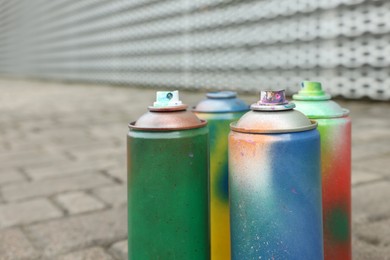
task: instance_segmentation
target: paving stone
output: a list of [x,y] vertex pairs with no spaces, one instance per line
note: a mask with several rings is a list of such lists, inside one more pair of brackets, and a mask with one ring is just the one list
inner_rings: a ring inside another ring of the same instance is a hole
[[111,184],[113,181],[99,173],[90,173],[77,176],[70,176],[66,178],[50,179],[45,180],[26,183],[17,184],[6,186],[2,188],[2,193],[5,200],[12,201],[29,198],[40,196],[48,196],[68,191],[72,191],[89,189],[106,185]]
[[378,128],[374,127],[370,126],[372,127],[362,128],[364,129],[358,129],[361,131],[357,131],[356,127],[353,127],[352,132],[352,137],[356,142],[365,141],[363,142],[374,141],[380,139],[386,139],[390,138],[390,133],[387,128]]
[[[128,119],[127,117],[120,121],[120,123],[113,123],[109,125],[99,126],[94,126],[89,129],[90,133],[97,138],[101,139],[105,139],[108,137],[117,139],[118,137],[123,142],[125,136],[128,129],[127,127],[128,121],[127,123]],[[123,123],[126,122],[125,124]]]
[[113,260],[113,258],[108,254],[104,251],[104,249],[97,247],[93,247],[95,248],[91,248],[84,250],[71,253],[55,258],[57,260]]
[[28,153],[22,152],[18,152],[8,155],[2,156],[0,159],[0,169],[10,167],[16,166],[14,167],[23,167],[46,164],[59,163],[57,162],[69,161],[64,155],[58,154],[46,154],[42,152],[37,152],[29,152]]
[[386,128],[390,127],[390,120],[385,120],[385,118],[375,117],[371,117],[373,116],[369,117],[361,117],[356,120],[353,124],[356,128],[357,129],[362,127],[369,128]]
[[390,218],[380,220],[363,225],[361,224],[354,225],[354,231],[355,235],[358,239],[370,244],[374,246],[383,247],[388,247],[389,256],[390,258]]
[[[65,193],[84,192],[113,206],[113,209],[103,209],[53,220],[44,220],[26,227],[32,242],[46,254],[45,258],[38,256],[39,259],[52,260],[56,254],[67,254],[60,257],[76,257],[93,248],[110,248],[107,254],[117,257],[116,253],[126,250],[126,193],[126,163],[125,138],[127,130],[127,123],[136,119],[147,111],[147,106],[153,103],[155,95],[154,89],[138,89],[63,83],[0,79],[0,88],[2,92],[0,96],[0,134],[3,138],[0,142],[0,176],[0,204],[4,208],[6,202],[29,199],[41,196],[61,196]],[[353,188],[353,236],[358,229],[360,235],[367,231],[361,231],[361,227],[378,223],[373,229],[388,225],[389,209],[388,210],[390,173],[388,159],[390,155],[390,106],[388,102],[379,103],[355,101],[336,100],[344,107],[350,109],[353,122],[353,146],[352,150],[353,166],[352,180]],[[378,246],[369,239],[355,241],[353,251],[356,259],[385,259],[383,255],[388,255],[386,226],[382,232],[377,232]],[[181,92],[187,104],[192,105],[204,98],[204,92]],[[3,174],[8,170],[23,169],[33,181],[8,180],[18,176]],[[257,94],[239,95],[250,104],[256,100]],[[7,246],[18,248],[17,239],[14,243],[8,242]],[[12,257],[6,256],[10,259],[23,259],[23,255]],[[109,213],[117,210],[124,215],[120,221],[119,213]],[[0,231],[0,249],[4,245]],[[0,259],[5,255],[0,251]]]
[[126,239],[127,235],[127,212],[125,208],[112,209],[112,210],[97,212],[87,214],[63,219],[55,220],[49,222],[33,225],[26,228],[26,231],[36,244],[41,247],[45,256],[51,256],[93,246],[102,246],[109,245],[116,241]]
[[357,169],[363,169],[372,172],[380,173],[384,176],[390,177],[390,154],[386,154],[377,157],[366,160],[358,160],[360,161],[354,163],[354,167]]
[[105,206],[102,202],[84,192],[73,192],[69,193],[61,194],[57,196],[56,196],[55,200],[70,214],[74,214],[87,212],[94,211],[101,209],[103,209]]
[[126,205],[127,201],[127,185],[125,184],[120,184],[122,185],[117,185],[113,186],[98,188],[93,190],[93,193],[102,200],[112,206],[116,207],[124,205]]
[[376,182],[358,186],[352,189],[352,206],[353,216],[356,222],[363,222],[367,221],[371,219],[379,219],[384,218],[390,216],[390,182],[384,181],[380,182]]
[[124,241],[117,242],[113,244],[110,248],[110,251],[117,259],[122,260],[127,260],[128,258],[128,240],[124,240]]
[[[118,154],[118,150],[121,150],[122,146],[120,146],[117,144],[113,142],[108,142],[102,147],[97,147],[94,149],[86,148],[88,149],[71,149],[70,152],[76,156],[74,157],[76,157],[80,159],[88,158],[90,156],[103,154],[104,155],[112,153]],[[100,149],[103,148],[105,149]]]
[[125,165],[118,165],[114,167],[110,167],[105,170],[106,173],[121,183],[127,183],[127,171]]
[[25,235],[18,229],[9,229],[0,231],[0,259],[3,260],[25,260],[23,259],[30,260],[39,258],[39,253],[33,246],[29,241]]
[[69,152],[76,160],[85,161],[96,161],[109,159],[114,158],[120,159],[121,158],[125,159],[125,156],[126,150],[121,147],[112,147],[108,148],[107,146],[107,148],[99,150],[93,151],[91,151],[88,153],[79,154],[81,153],[75,153],[75,151],[71,151]]
[[382,155],[386,154],[390,154],[390,138],[387,140],[382,139],[374,142],[368,142],[370,143],[365,142],[363,143],[353,142],[352,147],[352,160],[355,162],[359,162],[360,159],[370,159],[379,157]]
[[24,176],[20,171],[7,169],[4,169],[0,171],[0,185],[8,184],[9,183],[22,182],[26,181],[26,178]]
[[16,225],[27,224],[59,217],[63,215],[61,210],[57,209],[48,199],[42,198],[22,202],[18,203],[13,203],[0,205],[0,228],[10,227]]
[[117,162],[110,160],[100,161],[91,163],[90,161],[73,161],[69,163],[58,164],[52,165],[45,165],[38,167],[27,167],[24,169],[27,174],[30,178],[34,180],[38,180],[61,177],[69,175],[77,175],[105,170],[110,168],[117,164]]
[[354,170],[353,168],[351,178],[351,183],[353,186],[369,182],[377,181],[383,179],[383,176],[382,176],[378,174],[363,170]]
[[[4,154],[9,152],[10,150],[10,148],[8,144],[4,141],[5,142],[0,142],[0,154]],[[2,136],[6,135],[4,133],[0,132],[0,135]]]
[[10,151],[14,152],[27,151],[34,151],[38,150],[42,151],[45,149],[43,148],[44,142],[41,141],[37,142],[31,140],[25,141],[25,140],[23,141],[19,139],[18,141],[12,140],[12,142],[10,142]]
[[[95,138],[91,140],[78,140],[75,142],[71,142],[65,143],[60,145],[56,143],[51,143],[49,142],[44,144],[46,149],[51,150],[59,149],[62,150],[73,150],[86,151],[105,148],[107,146],[112,146],[118,143],[111,140],[103,139],[98,139],[98,140]],[[77,127],[80,129],[87,128],[88,126],[84,126]]]
[[371,245],[360,240],[356,239],[353,242],[352,246],[353,250],[353,259],[356,260],[390,260],[390,248],[385,248]]

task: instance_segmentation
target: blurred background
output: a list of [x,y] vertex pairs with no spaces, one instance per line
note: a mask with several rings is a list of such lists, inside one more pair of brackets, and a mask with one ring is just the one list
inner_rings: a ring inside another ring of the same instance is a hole
[[126,136],[128,122],[136,120],[154,100],[156,90],[180,90],[181,101],[192,106],[203,99],[206,91],[233,89],[249,104],[258,100],[258,92],[263,89],[286,89],[289,94],[297,92],[302,79],[321,81],[325,90],[333,95],[337,102],[350,110],[353,122],[352,175],[353,220],[352,227],[354,259],[390,259],[390,249],[390,0],[111,0],[33,0],[0,0],[0,259],[51,259],[72,260],[127,259]]
[[20,0],[2,0],[1,4],[0,25],[0,74],[64,81],[106,83],[119,85],[158,86],[198,89],[210,88],[223,89],[227,88],[242,91],[256,91],[260,88],[286,88],[291,94],[302,79],[316,79],[324,84],[331,94],[356,99],[367,97],[374,100],[390,100],[390,21],[389,17],[390,2],[386,0],[231,0],[134,0],[130,1],[118,0],[63,0],[59,1],[41,0],[28,1]]

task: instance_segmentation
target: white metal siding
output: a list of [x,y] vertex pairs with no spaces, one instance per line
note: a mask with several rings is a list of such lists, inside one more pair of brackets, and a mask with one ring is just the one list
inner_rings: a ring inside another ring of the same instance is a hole
[[254,91],[266,88],[286,88],[290,93],[298,90],[298,83],[305,79],[322,81],[325,88],[334,95],[340,95],[350,98],[368,97],[380,100],[390,100],[390,0],[185,0],[56,0],[0,0],[0,73],[4,75],[27,76],[50,79],[104,83],[192,88],[236,89]]

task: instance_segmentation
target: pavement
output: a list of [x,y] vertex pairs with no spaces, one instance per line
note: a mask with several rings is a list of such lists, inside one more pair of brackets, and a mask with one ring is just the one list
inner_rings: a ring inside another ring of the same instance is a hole
[[[76,259],[90,260],[127,259],[126,161],[125,143],[128,123],[138,118],[154,100],[156,90],[112,86],[32,81],[0,78],[0,260],[13,259]],[[337,100],[341,105],[350,109],[353,122],[353,171],[352,175],[353,209],[353,249],[354,259],[390,259],[390,103],[378,102]],[[181,91],[181,99],[191,105],[203,98],[203,93]],[[256,101],[257,94],[243,94],[239,96],[249,103]]]

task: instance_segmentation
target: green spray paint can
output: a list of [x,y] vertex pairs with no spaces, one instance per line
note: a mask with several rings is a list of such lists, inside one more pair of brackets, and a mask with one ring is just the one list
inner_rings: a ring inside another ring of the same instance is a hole
[[157,100],[154,105],[149,107],[149,111],[136,121],[129,124],[129,130],[127,138],[128,162],[128,235],[129,259],[209,259],[210,255],[208,189],[209,148],[206,121],[198,119],[179,99],[178,91],[170,92],[157,92]]

